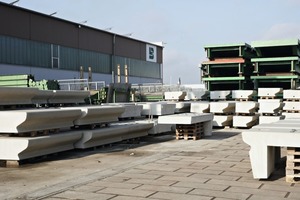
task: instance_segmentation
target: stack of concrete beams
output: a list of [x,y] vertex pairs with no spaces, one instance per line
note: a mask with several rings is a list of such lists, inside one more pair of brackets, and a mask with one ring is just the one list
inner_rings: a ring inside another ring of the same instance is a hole
[[253,96],[256,95],[256,91],[252,90],[236,90],[232,91],[232,98],[236,100],[235,112],[235,116],[233,116],[233,127],[248,128],[250,128],[258,123],[258,114],[256,114],[258,107],[258,103],[254,101],[251,100],[253,100]]
[[259,88],[274,87],[279,87],[285,89],[296,89],[299,85],[299,78],[300,68],[299,64],[300,50],[300,43],[298,39],[293,40],[286,40],[264,41],[258,41],[252,42],[252,47],[254,47],[257,53],[257,58],[252,58],[251,61],[254,66],[254,73],[251,77],[255,84],[255,89]]
[[235,110],[235,102],[233,101],[226,101],[230,99],[231,95],[231,91],[211,91],[210,94],[210,99],[214,101],[215,102],[210,102],[210,112],[214,114],[213,125],[215,127],[231,127],[233,124],[233,114]]
[[284,102],[283,100],[284,105],[283,109],[283,113],[282,115],[286,117],[284,118],[300,118],[300,90],[284,90],[283,92],[283,96]]
[[207,54],[208,61],[203,62],[201,67],[202,75],[202,80],[205,82],[207,90],[211,91],[222,90],[231,90],[252,89],[253,87],[250,77],[253,71],[253,67],[251,63],[251,58],[256,57],[256,52],[249,44],[245,43],[241,43],[237,44],[211,45],[203,46]]
[[260,114],[259,119],[259,124],[275,122],[285,118],[282,115],[283,103],[281,98],[283,90],[282,88],[259,88],[258,91],[258,97],[261,99],[258,99],[259,105],[259,109],[258,113]]

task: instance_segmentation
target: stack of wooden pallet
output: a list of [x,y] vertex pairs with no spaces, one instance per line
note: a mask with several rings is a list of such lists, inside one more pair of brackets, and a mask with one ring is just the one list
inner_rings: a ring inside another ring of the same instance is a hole
[[176,138],[177,140],[182,139],[186,140],[190,139],[197,140],[203,137],[204,135],[204,128],[203,123],[196,123],[194,124],[177,124],[176,127]]
[[287,150],[286,170],[286,181],[289,182],[299,182],[300,180],[300,148],[290,147],[288,147]]

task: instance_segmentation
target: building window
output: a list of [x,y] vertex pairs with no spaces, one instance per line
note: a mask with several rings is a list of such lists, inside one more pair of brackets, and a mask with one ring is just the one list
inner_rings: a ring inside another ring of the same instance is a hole
[[60,67],[59,56],[60,58],[59,54],[60,56],[60,49],[59,45],[57,45],[51,44],[51,52],[52,64],[52,68],[55,69],[59,69]]

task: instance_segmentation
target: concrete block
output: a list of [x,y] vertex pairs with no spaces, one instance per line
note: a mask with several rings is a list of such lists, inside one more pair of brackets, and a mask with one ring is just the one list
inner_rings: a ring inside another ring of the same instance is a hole
[[86,98],[87,98],[90,96],[90,92],[88,91],[75,91],[57,90],[53,90],[54,95],[49,99],[48,98],[48,103],[54,104],[71,103],[84,103]]
[[281,88],[258,88],[258,96],[261,97],[274,97],[282,93],[283,93],[283,89]]
[[187,91],[187,94],[184,100],[207,100],[209,96],[209,91],[201,90],[195,90],[191,91]]
[[35,137],[0,137],[0,160],[13,160],[17,161],[21,160],[35,157],[63,151],[74,149],[74,145],[82,136],[81,131],[69,131],[67,132],[45,136]]
[[258,93],[254,90],[232,90],[232,98],[235,99],[252,99],[253,96],[257,94]]
[[283,110],[288,111],[300,111],[300,102],[290,101],[284,101],[283,104],[284,102]]
[[242,113],[251,114],[256,112],[258,108],[259,103],[257,102],[251,101],[247,101],[249,102],[236,102],[235,107],[235,113]]
[[109,106],[120,106],[124,107],[125,110],[124,111],[119,117],[120,118],[140,118],[143,107],[142,105],[138,105],[134,103],[105,103],[100,105]]
[[286,99],[300,99],[300,90],[283,90],[283,98]]
[[[269,124],[270,128],[263,128],[255,127],[247,131],[244,131],[242,134],[243,141],[251,147],[249,152],[252,169],[253,177],[256,179],[267,179],[274,170],[275,162],[278,158],[275,156],[279,156],[275,152],[277,147],[300,147],[300,129],[291,126],[290,129],[281,129],[274,127],[272,129],[273,123]],[[297,122],[300,123],[300,118]]]
[[278,112],[282,111],[284,104],[282,102],[278,102],[278,100],[267,100],[263,101],[265,100],[260,100],[259,103],[259,111],[257,112],[261,113],[272,114],[280,113]]
[[236,102],[230,101],[232,102],[228,101],[222,101],[220,102],[210,102],[210,112],[213,113],[234,113],[235,111],[235,106]]
[[[173,102],[170,104],[175,104],[175,113],[183,113],[190,112],[190,110],[191,102]],[[169,101],[168,103],[170,103]]]
[[230,126],[230,128],[233,124],[233,115],[214,115],[213,124],[214,127],[221,127]]
[[118,121],[118,117],[124,112],[125,108],[126,107],[120,106],[82,106],[80,107],[63,107],[60,109],[64,110],[77,109],[81,110],[81,116],[74,120],[74,125],[85,125],[103,123],[107,123],[114,122]]
[[252,116],[233,116],[233,127],[248,128],[250,128],[257,124],[259,115],[254,115]]
[[276,122],[280,120],[283,120],[284,118],[284,116],[259,116],[259,124],[271,123]]
[[0,87],[0,105],[17,105],[32,104],[32,103],[31,99],[40,91],[36,88],[29,88],[11,87]]
[[81,109],[71,108],[69,110],[57,109],[40,109],[22,110],[0,111],[0,133],[19,133],[36,131],[54,129],[66,127],[71,127],[75,124],[72,123],[81,116]]
[[153,126],[148,132],[149,135],[153,135],[160,134],[168,132],[175,131],[175,125],[171,124],[158,124],[158,119],[154,119],[152,120],[140,120],[135,122],[138,123],[152,123],[153,125]]
[[286,117],[284,118],[287,119],[300,118],[300,113],[292,113],[282,112],[282,116]]
[[199,113],[209,113],[210,111],[210,103],[208,101],[204,101],[202,102],[192,102],[191,105],[190,112]]
[[184,100],[185,98],[187,93],[184,91],[175,91],[173,92],[164,92],[165,100],[177,100],[175,101]]
[[141,137],[148,135],[148,131],[153,127],[153,123],[142,123],[128,122],[126,123],[115,123],[110,125],[109,127],[90,130],[84,130],[83,133],[83,137],[79,141],[75,143],[75,148],[82,149],[84,149],[112,143],[119,142],[124,140],[136,138]]
[[212,133],[212,124],[213,114],[209,113],[185,113],[181,114],[177,114],[165,116],[159,116],[158,120],[158,124],[194,124],[203,122],[204,128],[204,135],[206,136],[210,136]]
[[53,90],[38,90],[37,94],[32,98],[32,103],[35,104],[46,104],[50,101],[48,100],[54,96],[54,94]]
[[227,91],[210,91],[210,99],[213,100],[220,100],[229,99],[231,94],[231,91],[229,90],[225,90]]
[[154,115],[155,116],[159,116],[173,114],[175,113],[175,109],[176,105],[171,103],[161,102],[156,102],[154,103],[138,103],[138,105],[142,105],[143,107],[143,109],[141,115],[144,116]]

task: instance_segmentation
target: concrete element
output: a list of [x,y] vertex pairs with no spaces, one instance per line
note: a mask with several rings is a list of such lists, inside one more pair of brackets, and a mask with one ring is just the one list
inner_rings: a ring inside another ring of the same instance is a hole
[[204,135],[206,136],[210,136],[212,131],[212,124],[213,114],[209,113],[185,113],[181,114],[177,114],[165,116],[159,116],[158,120],[158,124],[194,124],[203,122],[204,124]]
[[143,107],[142,105],[138,105],[135,103],[105,103],[100,105],[109,106],[121,106],[125,108],[124,112],[118,117],[122,119],[125,118],[140,118]]
[[32,98],[32,103],[35,104],[46,104],[50,101],[48,100],[54,96],[54,94],[53,90],[38,90],[37,94]]
[[81,109],[71,108],[69,110],[57,109],[39,109],[23,110],[1,111],[0,114],[0,133],[19,133],[36,131],[54,129],[73,126],[73,122],[81,116]]
[[0,137],[0,160],[4,160],[17,161],[25,159],[49,154],[69,150],[74,149],[74,143],[78,141],[82,136],[81,131],[72,131],[68,132],[45,136],[35,137]]
[[235,111],[235,103],[237,102],[223,101],[221,102],[210,102],[210,112],[213,113],[234,113]]
[[247,102],[236,102],[235,107],[235,113],[251,114],[256,112],[258,108],[258,103],[253,101],[249,101]]
[[210,99],[213,100],[220,100],[229,99],[231,94],[231,91],[229,90],[225,90],[227,91],[210,91]]
[[88,91],[75,91],[57,90],[53,90],[54,95],[48,100],[48,103],[54,104],[67,103],[82,103],[86,102],[84,100],[90,96],[90,92]]
[[283,89],[281,88],[258,88],[258,96],[261,97],[274,97],[283,92]]
[[[288,129],[282,129],[278,128],[273,124],[269,124],[269,127],[262,128],[259,126],[255,127],[250,130],[243,132],[242,135],[244,142],[251,146],[249,153],[251,161],[253,176],[256,179],[267,179],[274,170],[275,161],[279,159],[277,154],[275,152],[275,147],[300,147],[299,140],[300,142],[300,129],[292,126]],[[297,122],[300,123],[300,120]]]
[[37,94],[39,90],[36,88],[31,88],[13,87],[0,87],[0,105],[15,105],[32,104],[32,103],[31,99]]
[[209,95],[209,91],[199,90],[196,90],[192,91],[188,91],[186,96],[184,100],[207,100]]
[[284,118],[284,116],[259,116],[259,124],[271,123],[276,122],[280,120],[283,120]]
[[74,125],[85,125],[103,123],[115,122],[118,121],[118,117],[124,112],[125,108],[122,106],[84,106],[80,107],[64,107],[60,109],[64,110],[68,110],[77,109],[81,110],[81,116],[74,120]]
[[300,113],[300,102],[286,101],[284,101],[284,103],[283,110],[286,111],[299,111]]
[[136,138],[141,137],[148,135],[148,131],[153,127],[153,123],[138,123],[134,122],[128,123],[117,123],[111,124],[111,126],[106,128],[102,128],[91,130],[84,130],[83,133],[83,137],[79,141],[75,143],[75,148],[83,149],[107,144],[111,144],[117,142],[123,141],[124,140]]
[[190,112],[199,113],[209,113],[210,111],[210,103],[206,101],[204,103],[204,101],[202,102],[193,102],[191,103]]
[[165,133],[172,131],[176,130],[175,129],[175,125],[171,124],[158,124],[158,119],[154,119],[152,120],[142,120],[136,121],[136,123],[140,123],[144,124],[145,123],[149,123],[153,124],[153,126],[148,132],[149,135],[153,135]]
[[300,113],[292,113],[282,112],[282,116],[286,117],[284,118],[287,119],[300,118]]
[[233,115],[214,115],[213,124],[214,127],[223,127],[227,126],[231,127],[233,124]]
[[232,99],[252,99],[253,96],[257,94],[258,93],[254,90],[232,90]]
[[164,92],[165,100],[177,100],[175,101],[184,100],[185,98],[187,93],[183,91],[175,91],[173,92]]
[[248,128],[250,128],[257,124],[259,115],[253,115],[251,116],[233,116],[233,127]]
[[284,105],[279,99],[276,99],[272,100],[259,100],[259,111],[257,112],[261,113],[266,114],[264,113],[269,114],[276,114],[280,112],[281,111],[282,111]]
[[[175,103],[175,113],[183,113],[190,112],[190,110],[191,102],[172,102],[171,104]],[[169,101],[168,103],[170,103]]]
[[298,99],[296,100],[300,99],[300,90],[283,90],[283,98],[286,99]]
[[142,105],[143,107],[143,109],[141,115],[144,116],[148,116],[152,115],[157,116],[165,115],[174,114],[176,105],[171,103],[161,102],[157,102],[153,103],[138,103],[138,105]]

